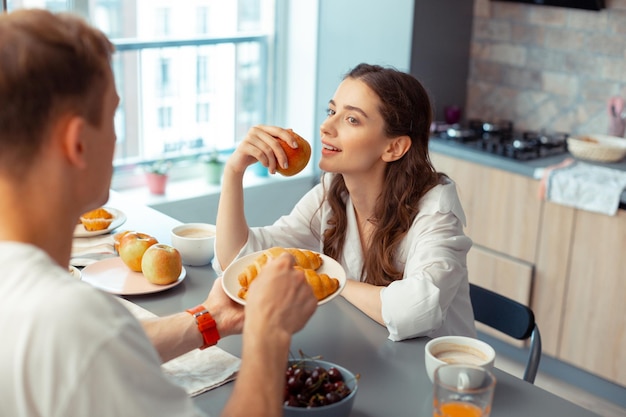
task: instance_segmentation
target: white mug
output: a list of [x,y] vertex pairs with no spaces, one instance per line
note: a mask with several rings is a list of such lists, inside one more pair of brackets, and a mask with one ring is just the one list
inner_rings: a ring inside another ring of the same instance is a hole
[[[425,364],[428,375],[431,381],[434,381],[434,374],[436,369],[440,366],[446,364],[463,364],[479,366],[489,370],[494,366],[496,354],[494,349],[488,344],[478,339],[464,336],[445,336],[433,339],[426,344],[425,351]],[[467,376],[471,381],[472,375]]]
[[193,266],[199,266],[209,264],[214,256],[214,248],[216,233],[215,225],[203,223],[188,223],[174,227],[171,231],[171,238],[172,246],[180,252],[183,264]]

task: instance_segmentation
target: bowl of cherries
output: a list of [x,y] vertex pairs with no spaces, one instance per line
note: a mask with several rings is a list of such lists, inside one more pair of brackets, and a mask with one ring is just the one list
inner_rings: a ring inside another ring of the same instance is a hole
[[356,395],[359,375],[355,374],[343,367],[327,361],[310,358],[289,360],[287,367],[283,409],[285,417],[317,416],[332,417],[346,417],[350,414]]

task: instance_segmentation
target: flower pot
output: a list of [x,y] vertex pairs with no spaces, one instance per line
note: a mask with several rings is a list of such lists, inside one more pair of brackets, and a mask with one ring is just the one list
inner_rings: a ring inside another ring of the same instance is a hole
[[149,190],[152,194],[161,195],[165,194],[165,192],[168,176],[164,174],[150,173],[146,173],[146,179]]
[[221,184],[221,180],[223,172],[224,164],[221,162],[206,162],[205,165],[207,182],[210,184],[217,185]]

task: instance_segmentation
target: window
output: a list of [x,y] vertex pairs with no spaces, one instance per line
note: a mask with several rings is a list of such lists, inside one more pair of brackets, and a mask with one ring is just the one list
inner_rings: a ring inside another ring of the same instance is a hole
[[55,11],[70,10],[89,17],[92,23],[105,32],[117,47],[112,64],[121,101],[115,118],[118,141],[114,163],[118,171],[146,162],[164,158],[176,160],[195,157],[215,149],[224,150],[233,149],[251,125],[266,122],[270,99],[267,84],[272,77],[269,71],[269,47],[274,31],[274,0],[199,0],[189,1],[169,0],[70,0],[64,1],[8,0],[8,10],[25,7],[45,7]]
[[158,119],[157,124],[159,128],[165,130],[163,129],[171,128],[172,124],[172,108],[170,107],[161,107],[159,108],[158,109]]
[[209,122],[209,103],[197,103],[196,108],[196,122],[199,123],[205,123]]
[[196,34],[205,34],[209,33],[209,8],[206,6],[198,6],[196,13]]
[[209,92],[209,82],[210,78],[209,71],[209,60],[208,56],[204,55],[197,55],[196,76],[196,91],[199,93],[205,93]]
[[163,97],[167,96],[171,94],[171,74],[170,76],[171,59],[166,57],[161,57],[156,59],[158,68],[157,81],[157,86],[156,86],[160,96]]
[[157,7],[155,11],[155,22],[154,33],[156,37],[166,37],[170,35],[170,9],[165,7]]

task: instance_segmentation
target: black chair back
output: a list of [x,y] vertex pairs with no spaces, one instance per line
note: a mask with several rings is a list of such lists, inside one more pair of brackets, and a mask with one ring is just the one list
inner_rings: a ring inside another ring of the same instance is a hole
[[536,324],[533,311],[528,307],[514,300],[492,291],[470,283],[470,296],[474,312],[475,320],[484,324],[518,340],[525,340],[530,338],[530,350],[523,379],[533,384],[537,373],[541,355],[541,339],[539,329]]

